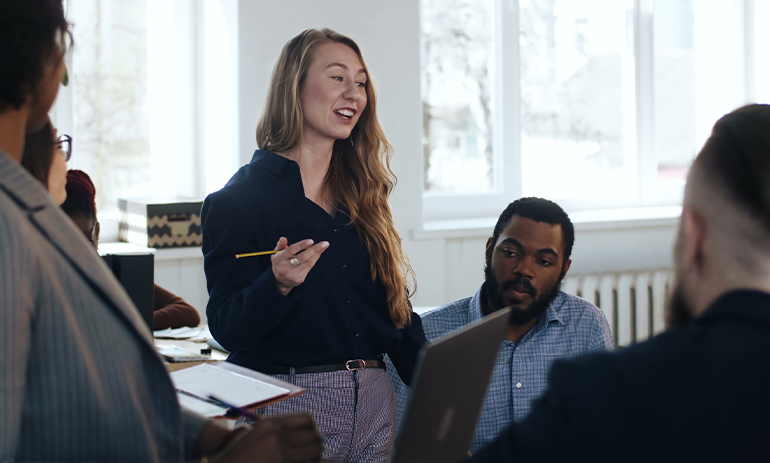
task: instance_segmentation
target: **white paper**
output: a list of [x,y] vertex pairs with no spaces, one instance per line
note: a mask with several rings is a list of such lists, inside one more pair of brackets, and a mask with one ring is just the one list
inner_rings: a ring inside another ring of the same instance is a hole
[[[268,400],[290,393],[289,389],[273,385],[263,381],[220,368],[210,364],[203,364],[173,372],[170,375],[176,389],[185,391],[202,398],[206,399],[210,396],[214,396],[230,404],[241,407]],[[178,394],[180,401],[182,394]]]
[[181,348],[175,345],[156,343],[156,350],[169,361],[173,362],[188,361],[208,361],[212,360],[211,356],[203,355],[199,353],[191,352]]
[[203,326],[190,328],[191,327],[184,327],[173,329],[170,328],[163,330],[154,331],[154,337],[160,339],[171,339],[197,341],[205,341],[212,337],[207,324]]
[[204,417],[210,418],[224,415],[228,411],[224,408],[208,402],[202,401],[184,394],[178,393],[177,396],[181,407],[188,409]]

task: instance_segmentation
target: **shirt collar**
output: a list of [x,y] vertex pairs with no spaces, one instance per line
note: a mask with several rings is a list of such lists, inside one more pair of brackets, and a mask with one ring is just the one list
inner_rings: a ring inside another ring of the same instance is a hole
[[546,310],[544,319],[549,323],[554,321],[558,322],[563,325],[565,325],[565,323],[560,315],[561,309],[566,301],[566,295],[561,290]]
[[716,320],[733,320],[765,324],[770,325],[770,294],[761,291],[753,290],[736,290],[725,294],[718,298],[695,322],[701,324]]
[[471,323],[481,319],[483,317],[483,313],[481,308],[482,288],[481,286],[475,294],[471,299],[468,310],[469,316],[469,323]]
[[22,207],[28,210],[37,210],[51,205],[50,197],[47,191],[42,184],[38,181],[17,162],[5,153],[0,150],[0,187],[4,190]]
[[[566,296],[564,292],[560,291],[546,310],[543,317],[538,321],[537,325],[544,326],[554,321],[558,322],[563,325],[566,325],[560,314],[561,309],[566,301]],[[471,299],[468,310],[469,316],[469,322],[473,322],[482,318],[483,314],[481,304],[482,292],[483,284]]]
[[259,167],[279,177],[304,196],[304,187],[302,183],[301,175],[299,165],[294,161],[279,155],[271,151],[259,149],[255,151],[250,163]]
[[275,174],[279,175],[283,173],[284,169],[288,166],[296,167],[298,172],[298,165],[296,162],[279,155],[271,151],[259,149],[254,152],[251,162],[249,163],[257,165]]

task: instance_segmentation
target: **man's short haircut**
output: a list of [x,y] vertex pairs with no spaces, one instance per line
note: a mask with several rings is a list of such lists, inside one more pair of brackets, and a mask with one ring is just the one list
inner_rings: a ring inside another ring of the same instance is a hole
[[71,38],[69,26],[64,16],[62,0],[4,0],[0,9],[0,80],[0,111],[5,111],[10,108],[19,109],[29,95],[36,97],[35,91],[43,76],[46,60],[64,51]]
[[715,125],[711,135],[694,162],[694,166],[702,169],[707,178],[721,186],[730,201],[745,211],[770,234],[770,105],[753,104],[742,107],[722,117]]
[[496,244],[502,232],[509,223],[513,216],[515,215],[535,221],[552,225],[558,225],[561,227],[564,251],[564,262],[566,263],[570,258],[574,242],[574,228],[572,223],[565,211],[557,204],[551,201],[545,199],[534,197],[525,197],[510,203],[500,216],[493,232],[493,245]]

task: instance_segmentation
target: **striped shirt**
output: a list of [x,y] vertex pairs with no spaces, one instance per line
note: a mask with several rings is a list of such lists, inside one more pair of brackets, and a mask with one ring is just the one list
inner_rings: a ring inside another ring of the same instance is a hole
[[[560,292],[533,327],[519,342],[503,341],[498,355],[471,448],[473,454],[493,441],[511,422],[519,422],[528,414],[535,399],[539,398],[546,388],[549,369],[554,360],[596,350],[613,349],[614,345],[609,326],[602,312],[594,305],[580,298]],[[481,288],[474,296],[453,302],[423,315],[423,325],[427,339],[433,341],[453,331],[482,318],[481,302]],[[409,389],[389,367],[397,399],[397,412],[399,427],[409,396]]]
[[195,440],[205,423],[205,419],[180,408],[172,382],[152,343],[152,335],[128,296],[80,231],[51,199],[44,187],[16,162],[0,151],[0,462],[21,461],[34,462],[178,462],[192,458]]

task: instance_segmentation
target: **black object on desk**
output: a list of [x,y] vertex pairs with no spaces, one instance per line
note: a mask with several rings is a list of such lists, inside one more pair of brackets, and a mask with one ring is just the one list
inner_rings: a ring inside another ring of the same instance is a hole
[[132,253],[128,254],[106,254],[102,256],[137,308],[150,330],[153,331],[154,293],[154,255],[150,253],[144,254]]

